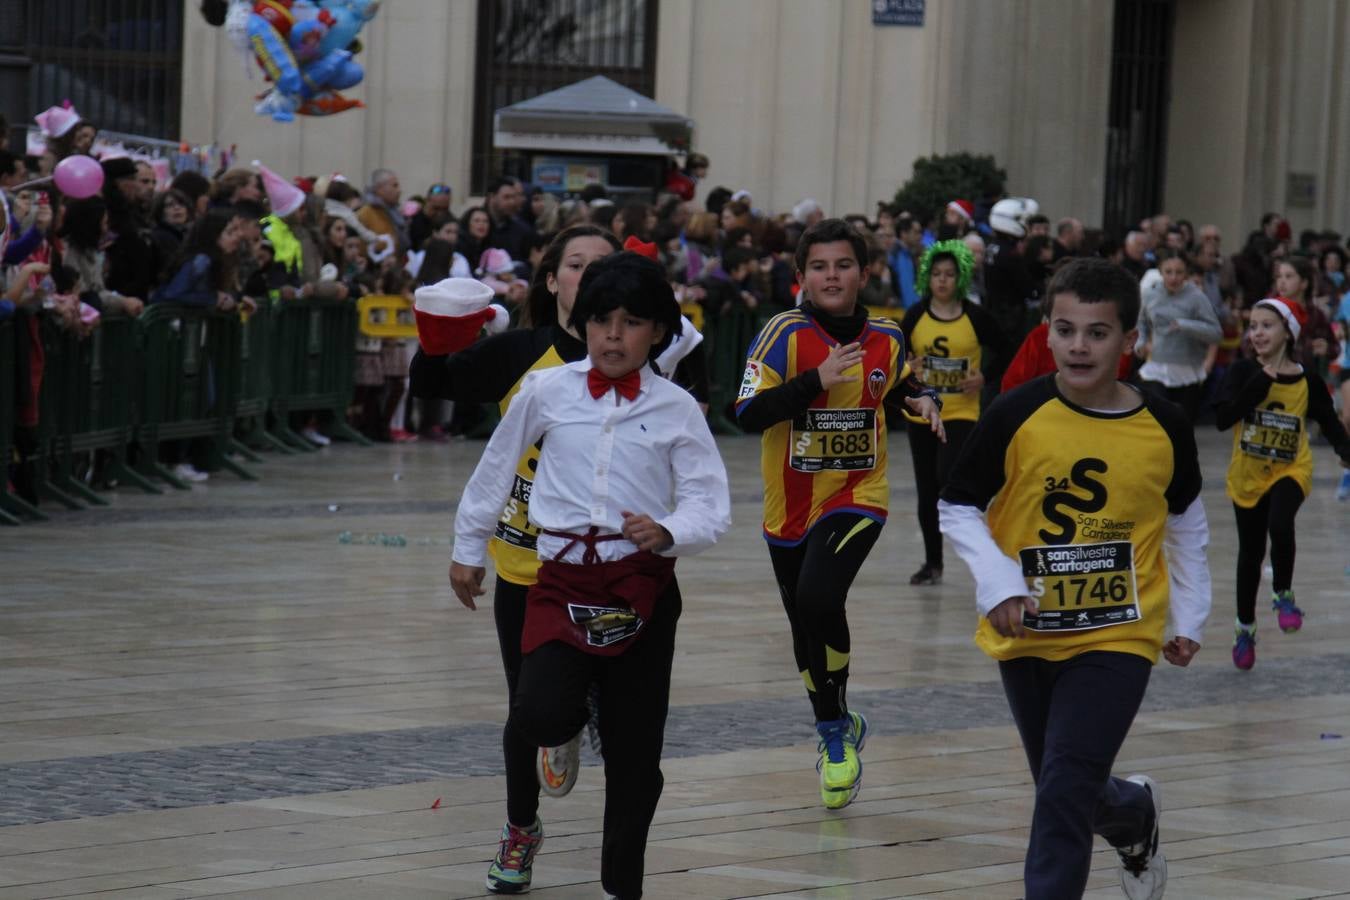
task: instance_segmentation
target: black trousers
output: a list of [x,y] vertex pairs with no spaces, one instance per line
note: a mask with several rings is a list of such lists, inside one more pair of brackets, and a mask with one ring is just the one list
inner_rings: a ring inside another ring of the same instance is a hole
[[965,442],[974,429],[976,422],[966,420],[944,421],[947,440],[945,444],[925,425],[910,423],[907,433],[913,465],[917,495],[917,515],[924,543],[926,563],[938,569],[943,568],[943,542],[940,530],[937,506],[941,489],[945,484]]
[[[507,795],[507,818],[513,824],[524,829],[532,826],[537,816],[540,794],[535,765],[539,745],[532,744],[515,728],[509,717],[503,731],[503,749]],[[508,687],[508,709],[514,708],[522,661],[521,644],[528,587],[510,582],[498,576],[495,583],[493,610],[502,660]]]
[[653,618],[625,652],[613,657],[589,654],[561,641],[548,642],[523,657],[516,692],[507,727],[516,731],[533,747],[560,745],[584,727],[589,716],[587,697],[593,681],[599,688],[597,717],[605,770],[605,805],[600,875],[604,891],[626,900],[641,897],[645,849],[650,825],[664,784],[660,764],[668,706],[676,626],[683,602],[674,578],[656,603]]
[[1271,562],[1273,573],[1272,586],[1275,593],[1291,588],[1296,552],[1295,517],[1304,499],[1303,491],[1293,479],[1281,478],[1253,508],[1245,509],[1234,505],[1238,535],[1238,548],[1236,574],[1237,590],[1237,618],[1244,624],[1255,623],[1255,604],[1261,576],[1261,567],[1265,557],[1267,534],[1269,538]]
[[881,523],[856,513],[835,513],[819,520],[800,544],[788,547],[769,544],[770,558],[791,628],[795,661],[806,682],[816,721],[833,721],[845,716],[848,661],[851,645],[845,607],[848,590],[879,535]]
[[1181,406],[1185,412],[1188,420],[1194,425],[1199,415],[1201,402],[1205,393],[1205,382],[1177,387],[1169,387],[1159,382],[1141,380],[1140,387],[1153,394]]
[[1111,775],[1112,766],[1142,700],[1153,667],[1147,659],[1128,653],[1092,651],[1059,662],[1027,657],[999,662],[1005,692],[1024,746],[1037,791],[1024,873],[1026,900],[1058,900],[1081,897],[1089,875],[1094,831],[1115,847],[1128,847],[1150,837],[1154,823],[1152,802],[1145,788]]

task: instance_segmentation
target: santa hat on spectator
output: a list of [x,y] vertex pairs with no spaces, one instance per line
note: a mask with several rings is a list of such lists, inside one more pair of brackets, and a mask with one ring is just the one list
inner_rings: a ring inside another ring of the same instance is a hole
[[442,339],[446,339],[449,349],[434,348],[448,353],[458,352],[473,343],[484,328],[490,333],[503,332],[509,325],[509,315],[503,306],[490,303],[495,294],[492,288],[472,278],[451,277],[433,284],[417,288],[414,293],[414,310],[417,317],[430,316],[440,317],[438,333]]
[[295,212],[304,202],[305,194],[301,189],[292,184],[257,160],[253,160],[252,165],[260,174],[274,214],[283,218]]
[[958,213],[968,222],[974,222],[974,209],[973,205],[970,201],[963,199],[954,199],[947,204],[947,209]]
[[36,116],[35,120],[44,136],[50,138],[59,137],[67,133],[82,120],[67,98],[61,106],[53,106]]
[[1254,308],[1267,308],[1279,315],[1284,321],[1292,339],[1297,341],[1300,335],[1301,330],[1307,319],[1307,313],[1301,306],[1288,299],[1281,297],[1271,297],[1262,299],[1255,304]]
[[489,248],[481,254],[479,270],[481,273],[497,275],[498,274],[514,273],[514,262],[506,250],[499,248]]
[[654,243],[645,242],[633,235],[628,236],[623,245],[623,250],[633,252],[646,257],[654,261],[659,261],[659,247]]

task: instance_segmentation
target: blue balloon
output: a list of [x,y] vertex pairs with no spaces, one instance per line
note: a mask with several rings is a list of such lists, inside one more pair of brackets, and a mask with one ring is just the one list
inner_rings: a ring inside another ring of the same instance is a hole
[[247,33],[250,46],[259,63],[278,90],[286,94],[294,94],[301,89],[301,74],[286,42],[271,24],[257,13],[249,15],[247,22]]
[[352,55],[349,51],[336,50],[305,66],[302,72],[304,84],[300,92],[306,100],[326,90],[341,90],[358,84],[363,78],[363,68],[352,60]]
[[347,48],[357,36],[364,26],[378,11],[378,0],[325,0],[320,5],[332,15],[334,21],[330,25],[327,33],[319,45],[319,52],[323,54]]

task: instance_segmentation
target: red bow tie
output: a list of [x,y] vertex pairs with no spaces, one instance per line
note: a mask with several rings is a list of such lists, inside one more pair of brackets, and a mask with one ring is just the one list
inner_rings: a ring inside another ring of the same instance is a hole
[[593,398],[599,398],[606,393],[612,386],[620,396],[630,401],[635,399],[639,392],[641,381],[639,370],[635,369],[618,378],[612,378],[595,368],[588,370],[587,384]]

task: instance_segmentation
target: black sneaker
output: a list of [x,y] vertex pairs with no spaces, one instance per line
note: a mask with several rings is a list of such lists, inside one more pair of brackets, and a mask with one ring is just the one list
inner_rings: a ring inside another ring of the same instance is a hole
[[1131,775],[1126,780],[1144,787],[1150,794],[1154,811],[1154,823],[1150,839],[1143,843],[1117,849],[1120,859],[1120,882],[1123,893],[1130,900],[1159,900],[1163,897],[1167,878],[1167,863],[1159,847],[1159,825],[1161,806],[1157,787],[1154,781],[1146,775]]
[[937,585],[941,583],[943,570],[941,566],[934,566],[926,562],[921,569],[912,575],[910,579],[910,585]]

